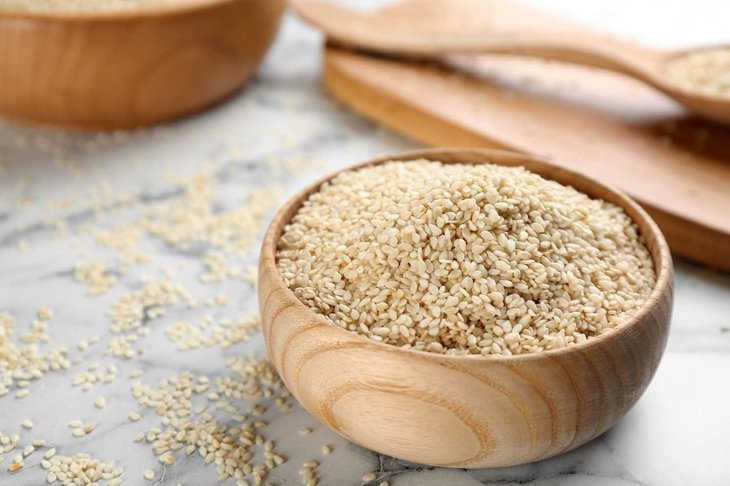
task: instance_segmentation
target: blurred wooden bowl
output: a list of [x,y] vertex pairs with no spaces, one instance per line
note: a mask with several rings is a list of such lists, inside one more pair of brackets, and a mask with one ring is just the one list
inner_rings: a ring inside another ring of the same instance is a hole
[[506,466],[532,462],[574,449],[608,430],[634,405],[649,384],[661,359],[668,335],[673,297],[673,268],[669,249],[658,227],[639,206],[622,193],[589,178],[529,156],[504,151],[469,149],[432,149],[392,155],[357,166],[374,165],[389,160],[425,159],[466,163],[494,163],[525,168],[622,207],[638,226],[652,255],[657,274],[657,284],[645,305],[625,323],[584,343],[542,353],[511,356],[450,356],[410,350],[376,342],[341,328],[310,310],[287,288],[275,266],[275,250],[283,228],[310,194],[314,193],[328,177],[306,188],[283,206],[268,229],[262,249],[259,272],[259,305],[269,358],[292,393],[312,415],[344,437],[367,448],[408,461],[448,467],[473,468]]
[[284,9],[284,0],[195,0],[175,5],[148,6],[136,10],[84,13],[35,13],[0,11],[0,114],[12,119],[42,124],[85,129],[128,128],[153,124],[173,119],[213,105],[231,95],[242,86],[260,62],[274,38]]

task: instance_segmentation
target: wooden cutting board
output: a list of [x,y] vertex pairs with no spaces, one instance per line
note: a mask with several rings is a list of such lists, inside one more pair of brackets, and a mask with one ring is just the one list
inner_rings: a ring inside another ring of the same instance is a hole
[[672,101],[637,81],[602,70],[529,59],[494,56],[462,56],[445,59],[443,63],[423,63],[374,57],[328,45],[325,52],[324,83],[335,96],[357,111],[419,141],[436,146],[474,146],[504,148],[541,155],[556,163],[584,173],[620,188],[637,200],[657,221],[675,254],[730,272],[730,128],[689,117],[684,110]]

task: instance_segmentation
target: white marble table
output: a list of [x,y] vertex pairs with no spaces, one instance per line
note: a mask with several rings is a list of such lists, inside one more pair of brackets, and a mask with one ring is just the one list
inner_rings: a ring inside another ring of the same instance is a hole
[[[17,317],[17,333],[25,332],[41,304],[55,310],[48,330],[52,342],[41,347],[68,344],[71,357],[84,356],[83,362],[64,372],[50,373],[30,386],[31,395],[17,400],[12,392],[0,398],[0,432],[21,435],[21,446],[39,437],[65,455],[86,451],[103,460],[114,460],[125,469],[125,484],[153,484],[141,478],[144,468],[156,470],[157,484],[216,485],[216,472],[195,455],[163,469],[147,444],[132,443],[131,437],[160,422],[148,408],[139,423],[126,420],[129,411],[140,410],[130,392],[129,370],[145,369],[141,381],[152,385],[183,370],[215,377],[223,373],[225,359],[264,347],[259,333],[250,342],[223,349],[218,346],[181,352],[165,335],[165,329],[179,320],[193,321],[210,312],[217,318],[242,316],[256,307],[254,290],[247,281],[234,279],[208,285],[201,284],[203,243],[182,252],[155,238],[143,237],[139,247],[152,256],[151,262],[135,265],[123,264],[118,253],[97,243],[93,235],[98,228],[110,228],[181,195],[171,179],[210,169],[216,188],[215,211],[230,211],[250,190],[280,184],[281,194],[270,193],[274,204],[322,173],[372,156],[412,148],[416,145],[348,112],[323,92],[318,79],[321,36],[289,17],[262,70],[243,93],[209,112],[168,126],[144,132],[112,136],[66,135],[0,124],[0,309]],[[448,470],[403,463],[351,445],[318,424],[298,406],[288,413],[270,412],[268,432],[289,460],[268,478],[276,485],[301,484],[297,471],[303,460],[318,459],[320,484],[336,486],[361,485],[363,473],[380,471],[382,479],[395,486],[424,485],[528,484],[730,486],[730,277],[677,259],[676,300],[671,338],[657,376],[637,406],[611,431],[578,450],[540,463],[495,470]],[[663,2],[661,12],[653,1],[633,2],[631,11],[607,0],[590,2],[546,0],[535,2],[640,38],[667,45],[728,40],[726,28],[730,8],[724,2]],[[164,316],[145,324],[151,331],[134,345],[146,349],[144,354],[125,361],[105,354],[110,339],[108,309],[121,296],[139,288],[141,277],[158,275],[165,268],[202,302],[224,293],[231,301],[224,306],[173,307]],[[87,287],[74,278],[74,266],[79,259],[105,261],[117,282],[106,294],[87,296]],[[11,475],[6,470],[13,454],[8,454],[0,467],[0,486],[36,485],[45,481],[38,452],[28,457],[24,471]],[[86,392],[71,385],[72,377],[94,362],[118,367],[117,379]],[[87,438],[73,438],[66,424],[76,418],[99,424]],[[77,348],[78,341],[98,334],[101,340],[84,351]],[[256,243],[239,262],[244,266],[255,263]],[[109,403],[102,411],[94,407],[94,397],[104,395]],[[31,432],[21,428],[20,422],[28,417],[36,423]],[[333,444],[334,452],[325,458],[320,451],[323,444]],[[303,437],[296,432],[303,427],[314,427],[314,433]],[[135,194],[131,204],[124,194]],[[694,8],[706,3],[708,10]]]

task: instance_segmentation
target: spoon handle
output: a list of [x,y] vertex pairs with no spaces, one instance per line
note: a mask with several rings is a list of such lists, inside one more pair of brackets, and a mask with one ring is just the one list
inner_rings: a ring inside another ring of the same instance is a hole
[[527,34],[516,35],[492,32],[482,40],[480,44],[474,44],[474,49],[461,51],[475,53],[490,53],[527,56],[595,67],[611,70],[643,78],[647,68],[659,59],[657,51],[604,34],[579,35],[573,32],[564,32],[559,35],[549,32],[539,32],[533,31]]
[[373,13],[359,12],[320,0],[296,0],[293,4],[294,9],[304,18],[323,29],[333,41],[365,50],[410,57],[432,57],[457,53],[498,53],[526,55],[604,68],[642,77],[648,68],[655,67],[653,63],[661,59],[660,52],[596,31],[570,19],[507,0],[460,0],[458,8],[449,0],[406,0]]

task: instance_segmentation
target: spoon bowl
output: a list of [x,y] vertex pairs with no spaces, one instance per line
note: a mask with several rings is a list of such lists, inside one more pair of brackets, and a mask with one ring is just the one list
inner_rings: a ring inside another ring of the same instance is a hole
[[228,97],[244,84],[262,58],[275,36],[284,7],[284,0],[192,0],[185,2],[118,11],[42,13],[0,10],[0,114],[11,119],[40,124],[83,129],[105,129],[128,128],[153,124],[176,118],[207,107]]
[[506,0],[461,0],[457,6],[448,0],[407,0],[375,12],[359,12],[338,6],[324,0],[297,0],[292,3],[293,8],[306,20],[320,28],[336,43],[363,50],[383,54],[414,58],[439,58],[452,54],[493,53],[535,57],[591,66],[620,72],[649,84],[697,114],[722,123],[730,123],[730,97],[708,95],[697,90],[689,90],[676,83],[667,73],[667,62],[692,51],[669,51],[652,48],[606,34],[558,16]]
[[638,226],[653,259],[658,279],[651,295],[638,312],[616,328],[577,345],[539,353],[505,356],[455,356],[408,350],[374,341],[343,329],[308,308],[288,289],[276,267],[276,246],[284,228],[306,199],[334,174],[319,181],[297,194],[279,210],[268,230],[261,251],[258,292],[263,331],[269,358],[290,391],[314,417],[350,441],[382,453],[413,462],[449,467],[472,468],[508,466],[536,461],[576,448],[608,430],[635,404],[650,382],[662,356],[668,335],[673,295],[673,273],[670,253],[662,234],[647,214],[626,195],[589,178],[534,157],[506,151],[470,149],[428,149],[392,155],[360,164],[352,169],[393,160],[431,159],[449,163],[492,163],[522,167],[622,207]]

